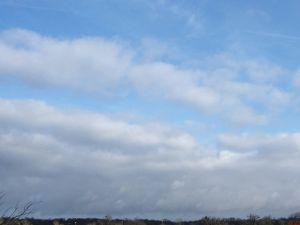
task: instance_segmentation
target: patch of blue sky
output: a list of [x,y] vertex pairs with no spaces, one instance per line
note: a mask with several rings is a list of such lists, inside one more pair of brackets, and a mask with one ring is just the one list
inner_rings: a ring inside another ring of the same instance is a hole
[[[112,1],[108,2],[98,1],[89,1],[85,4],[81,1],[66,1],[64,6],[55,1],[52,5],[47,1],[39,2],[33,1],[5,1],[1,3],[0,14],[0,21],[4,21],[0,24],[0,29],[7,29],[14,27],[29,29],[47,35],[51,35],[67,37],[89,36],[116,37],[134,42],[139,42],[142,38],[149,37],[160,39],[166,42],[171,41],[183,47],[183,50],[198,53],[206,50],[219,49],[220,40],[213,35],[202,34],[196,38],[192,38],[188,33],[194,30],[187,25],[188,17],[180,15],[180,11],[176,12],[170,9],[168,4],[160,5],[161,4],[152,5],[143,1],[126,1],[126,3],[121,1]],[[194,23],[201,23],[200,20]]]

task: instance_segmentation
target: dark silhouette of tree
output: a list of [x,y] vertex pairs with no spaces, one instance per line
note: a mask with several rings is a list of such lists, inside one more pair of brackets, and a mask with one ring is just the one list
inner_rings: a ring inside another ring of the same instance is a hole
[[222,219],[213,217],[204,217],[203,219],[202,217],[201,223],[204,225],[227,225],[227,222]]
[[4,199],[5,195],[2,191],[0,194],[0,225],[18,225],[18,220],[27,216],[31,214],[32,212],[34,203],[33,202],[29,202],[23,205],[17,204],[15,206],[6,208],[4,206]]
[[266,216],[268,217],[264,217],[259,220],[259,225],[273,225],[273,218],[272,220],[271,216]]
[[247,222],[248,225],[257,225],[258,223],[258,221],[260,217],[254,214],[250,214],[248,217]]

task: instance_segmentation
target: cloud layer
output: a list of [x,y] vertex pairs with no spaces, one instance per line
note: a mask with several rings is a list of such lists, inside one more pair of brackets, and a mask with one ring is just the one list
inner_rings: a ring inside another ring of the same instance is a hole
[[[187,106],[201,113],[214,113],[218,114],[230,123],[238,125],[259,125],[266,124],[273,114],[286,110],[296,98],[292,90],[288,91],[280,85],[287,71],[284,69],[265,60],[241,59],[225,53],[208,57],[199,61],[199,65],[190,67],[177,65],[162,60],[158,57],[141,59],[140,51],[118,40],[109,40],[97,37],[86,37],[75,39],[61,39],[42,36],[34,32],[26,30],[9,30],[1,33],[0,38],[0,50],[5,57],[0,57],[0,76],[5,78],[10,77],[20,79],[31,85],[54,87],[85,93],[91,93],[97,96],[126,96],[132,91],[141,95],[178,103]],[[297,84],[297,77],[293,83]]]
[[298,178],[300,150],[299,133],[286,133],[271,135],[253,135],[249,134],[235,135],[224,134],[217,138],[218,147],[214,149],[206,149],[190,135],[171,126],[155,123],[141,123],[123,120],[107,115],[77,110],[63,110],[49,105],[44,102],[31,100],[2,100],[0,102],[0,161],[1,187],[13,201],[20,200],[24,202],[29,200],[42,201],[37,210],[36,215],[45,216],[101,216],[108,214],[115,216],[142,216],[159,218],[163,215],[172,218],[198,218],[204,215],[242,215],[246,212],[267,213],[276,216],[286,215],[300,207],[298,187],[300,183]]
[[0,11],[0,190],[6,193],[4,205],[0,205],[0,210],[19,202],[38,201],[34,217],[101,217],[107,214],[117,217],[179,218],[190,219],[206,216],[233,216],[244,217],[252,213],[261,215],[286,216],[299,210],[299,169],[300,136],[298,123],[300,86],[299,53],[299,3],[274,1],[229,2],[225,0],[215,1],[168,1],[164,0],[94,1],[67,0],[63,1],[13,0],[1,0]]

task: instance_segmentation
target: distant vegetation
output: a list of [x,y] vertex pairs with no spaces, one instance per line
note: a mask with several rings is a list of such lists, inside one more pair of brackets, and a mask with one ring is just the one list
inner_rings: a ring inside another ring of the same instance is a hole
[[191,221],[175,221],[177,222],[166,220],[153,220],[141,219],[137,220],[125,219],[124,220],[118,219],[111,219],[111,217],[106,217],[103,219],[79,219],[75,218],[71,219],[40,219],[28,218],[24,219],[16,218],[12,219],[12,218],[5,217],[0,218],[0,225],[288,225],[288,219],[284,218],[278,219],[274,219],[270,217],[266,217],[260,218],[255,215],[249,215],[247,219],[229,218],[224,219],[220,218],[209,217],[205,217],[199,220]]
[[202,219],[191,221],[182,221],[184,220],[171,221],[166,219],[160,220],[138,219],[114,219],[110,216],[106,216],[102,219],[88,218],[57,219],[44,219],[26,218],[31,214],[34,203],[30,202],[21,206],[22,205],[17,204],[13,207],[7,208],[3,208],[3,201],[5,196],[3,192],[0,192],[0,225],[300,225],[300,213],[296,213],[291,215],[289,219],[285,218],[275,219],[269,216],[260,218],[258,215],[250,214],[246,219],[232,218],[228,218],[204,217]]

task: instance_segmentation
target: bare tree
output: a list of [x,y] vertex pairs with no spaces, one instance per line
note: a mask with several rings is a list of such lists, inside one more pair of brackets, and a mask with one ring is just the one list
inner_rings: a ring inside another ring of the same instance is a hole
[[0,193],[0,225],[15,225],[19,219],[23,218],[29,215],[33,212],[33,208],[34,202],[29,202],[23,205],[17,204],[14,206],[5,208],[4,205],[4,201],[5,193],[1,192]]
[[260,218],[258,215],[254,214],[250,214],[248,217],[247,221],[248,225],[257,225],[258,221]]
[[265,217],[264,217],[260,219],[259,220],[258,224],[261,225],[273,225],[273,220],[271,216],[267,216]]

